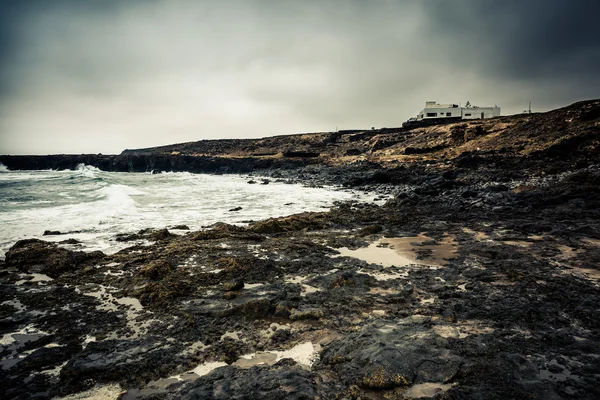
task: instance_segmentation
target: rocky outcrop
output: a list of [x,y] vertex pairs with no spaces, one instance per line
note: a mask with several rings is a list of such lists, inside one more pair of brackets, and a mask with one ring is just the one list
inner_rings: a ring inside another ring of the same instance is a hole
[[52,278],[57,278],[62,274],[68,272],[74,272],[102,261],[105,256],[102,252],[98,251],[92,252],[72,251],[62,248],[55,244],[36,239],[21,240],[11,247],[6,254],[6,267],[11,267],[27,273],[39,273],[47,275]]

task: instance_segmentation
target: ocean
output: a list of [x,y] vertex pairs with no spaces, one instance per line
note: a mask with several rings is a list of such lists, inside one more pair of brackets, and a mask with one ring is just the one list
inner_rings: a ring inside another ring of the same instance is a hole
[[[74,238],[82,242],[69,248],[89,251],[100,250],[111,254],[133,244],[114,241],[116,233],[133,233],[145,228],[167,228],[184,224],[194,231],[218,222],[242,225],[252,221],[310,211],[328,210],[336,201],[355,200],[372,201],[359,193],[332,188],[313,188],[273,181],[263,185],[261,178],[236,175],[193,174],[184,172],[158,174],[109,172],[101,171],[94,167],[79,164],[77,170],[11,171],[0,164],[0,258],[18,240],[26,238],[38,238],[51,241],[62,241],[68,238]],[[45,230],[59,231],[65,235],[42,236]],[[249,179],[254,179],[257,184],[248,184]],[[229,211],[240,207],[240,211]]]

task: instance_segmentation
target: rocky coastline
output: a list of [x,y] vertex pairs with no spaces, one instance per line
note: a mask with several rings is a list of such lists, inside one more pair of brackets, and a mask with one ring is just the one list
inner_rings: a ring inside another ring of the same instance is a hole
[[131,246],[113,255],[82,250],[74,243],[57,244],[35,239],[18,241],[0,262],[0,393],[7,399],[91,398],[158,399],[600,399],[600,101],[586,101],[552,112],[422,128],[297,135],[235,142],[202,142],[125,152],[117,156],[0,156],[0,161],[10,169],[75,168],[79,162],[114,171],[186,170],[191,172],[236,173],[309,185],[338,185],[375,193],[386,199],[385,204],[341,202],[327,212],[299,214],[237,226],[220,223],[199,231],[187,231],[183,227],[115,233],[115,240],[130,241]]

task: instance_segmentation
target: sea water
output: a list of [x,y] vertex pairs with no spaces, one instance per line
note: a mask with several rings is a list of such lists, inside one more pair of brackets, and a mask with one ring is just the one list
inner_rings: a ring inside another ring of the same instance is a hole
[[[356,199],[361,200],[359,194],[330,188],[312,188],[272,181],[268,184],[260,184],[262,179],[256,179],[257,184],[248,184],[249,176],[194,174],[184,172],[152,174],[138,173],[104,172],[90,166],[80,165],[76,170],[10,171],[0,164],[0,257],[4,258],[6,251],[18,240],[26,238],[41,238],[45,240],[61,241],[71,237],[81,241],[80,248],[87,251],[99,250],[111,253],[131,244],[114,241],[116,233],[133,233],[145,228],[164,228],[184,224],[194,231],[218,222],[234,224],[245,224],[249,221],[281,216],[307,211],[320,211],[329,209],[335,201]],[[42,236],[45,230],[58,231],[66,235]],[[229,211],[240,206],[240,211]]]

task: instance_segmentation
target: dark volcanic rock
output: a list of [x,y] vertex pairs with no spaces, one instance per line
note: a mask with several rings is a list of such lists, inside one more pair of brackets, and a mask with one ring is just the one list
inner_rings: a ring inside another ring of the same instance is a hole
[[228,291],[238,291],[244,288],[244,282],[241,280],[237,280],[235,281],[225,282],[223,285],[223,290]]
[[270,368],[256,367],[245,370],[232,367],[226,367],[220,368],[208,375],[200,378],[175,397],[168,397],[172,399],[178,398],[191,400],[246,399],[285,400],[313,400],[317,398],[318,394],[316,386],[316,375],[303,369],[299,366],[293,365],[293,361],[283,360]]
[[[425,326],[409,324],[391,324],[377,323],[363,327],[359,332],[348,335],[343,339],[334,343],[324,351],[321,362],[332,367],[338,374],[343,381],[350,385],[356,384],[360,387],[368,389],[392,389],[396,387],[409,386],[415,383],[434,382],[443,383],[455,375],[461,362],[461,358],[440,346],[441,342],[432,331]],[[411,341],[406,339],[412,337]]]
[[87,348],[69,361],[61,371],[61,380],[66,384],[76,386],[89,380],[100,382],[116,381],[134,383],[140,383],[150,378],[156,378],[160,370],[174,361],[174,355],[171,348],[178,345],[148,338],[144,340],[111,340],[90,343]]
[[45,274],[52,278],[56,278],[66,272],[70,272],[79,270],[86,266],[92,265],[101,261],[105,257],[104,253],[97,251],[88,253],[81,251],[72,251],[61,248],[53,243],[43,241],[36,239],[19,240],[6,254],[6,266],[10,267],[14,267],[24,272],[32,272]]

